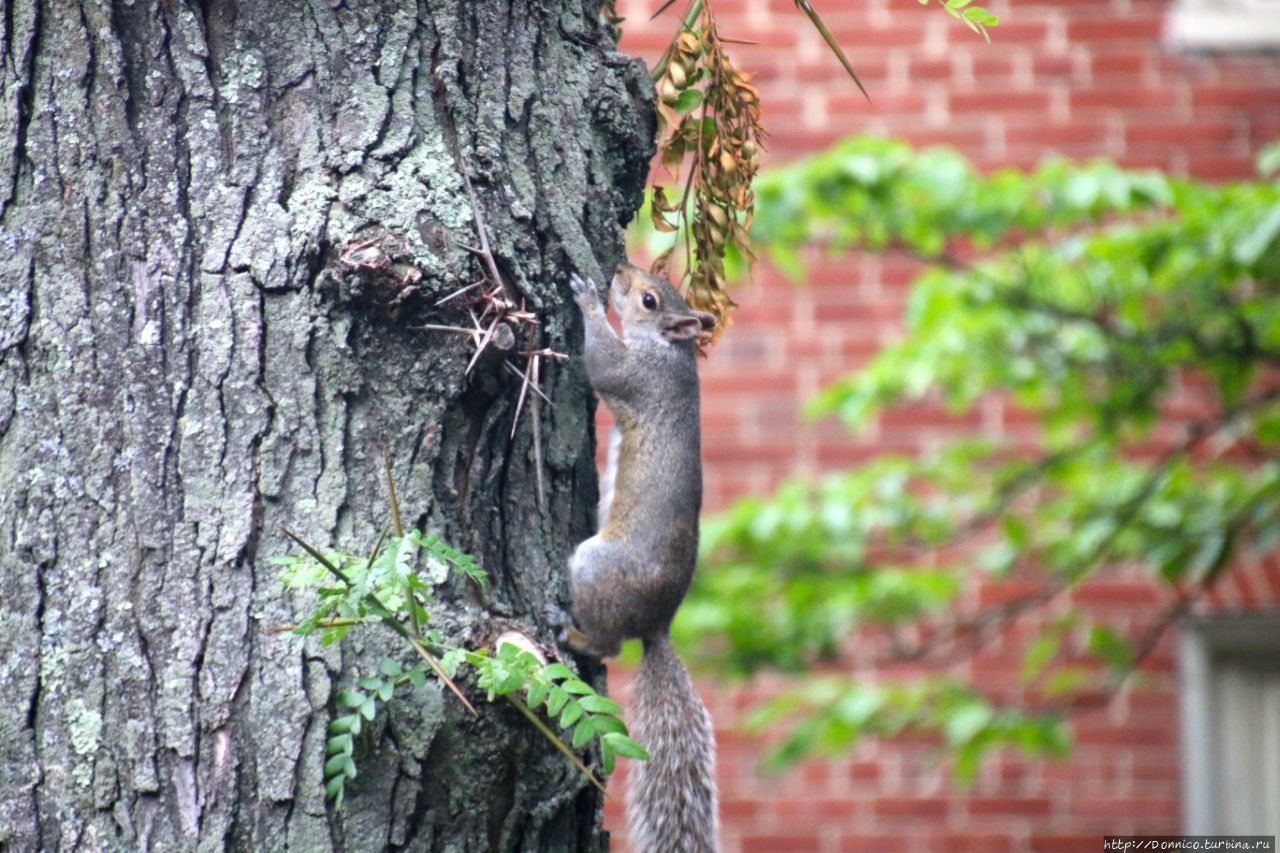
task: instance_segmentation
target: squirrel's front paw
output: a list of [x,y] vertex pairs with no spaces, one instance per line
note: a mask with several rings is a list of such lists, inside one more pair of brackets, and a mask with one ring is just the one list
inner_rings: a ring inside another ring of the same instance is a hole
[[600,298],[595,286],[589,279],[583,279],[575,273],[570,276],[570,282],[574,297],[578,304],[584,308],[589,308],[593,306],[600,306]]

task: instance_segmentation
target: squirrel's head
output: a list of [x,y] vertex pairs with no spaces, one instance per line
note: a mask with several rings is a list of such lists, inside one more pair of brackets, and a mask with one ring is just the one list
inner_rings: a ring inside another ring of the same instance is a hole
[[715,324],[715,317],[708,313],[691,309],[676,288],[668,281],[624,262],[618,266],[611,283],[612,301],[621,318],[625,338],[630,343],[643,339],[673,343],[696,340],[702,332],[711,330]]

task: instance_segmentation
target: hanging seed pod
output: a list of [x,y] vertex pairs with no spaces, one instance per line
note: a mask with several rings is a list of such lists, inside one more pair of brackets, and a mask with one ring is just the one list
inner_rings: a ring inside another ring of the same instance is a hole
[[678,90],[683,90],[687,84],[686,70],[676,63],[671,63],[667,70],[667,75],[674,87]]
[[674,104],[678,100],[680,93],[679,89],[673,84],[670,76],[666,76],[658,83],[658,93],[662,101],[668,105]]

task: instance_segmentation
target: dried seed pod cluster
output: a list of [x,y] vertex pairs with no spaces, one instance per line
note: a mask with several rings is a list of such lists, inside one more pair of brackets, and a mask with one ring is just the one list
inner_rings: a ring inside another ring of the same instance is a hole
[[684,242],[686,297],[691,306],[713,313],[719,322],[709,342],[714,342],[728,323],[728,311],[735,306],[727,291],[724,264],[725,254],[732,249],[752,261],[748,233],[755,205],[751,183],[757,172],[764,138],[758,92],[750,83],[750,76],[735,67],[725,51],[709,2],[702,0],[692,20],[687,19],[653,72],[659,100],[659,148],[663,165],[679,181],[688,160],[679,200],[670,199],[664,187],[654,187],[651,206],[652,222],[659,231],[680,233],[675,244],[654,261],[653,272],[666,275],[676,249]]

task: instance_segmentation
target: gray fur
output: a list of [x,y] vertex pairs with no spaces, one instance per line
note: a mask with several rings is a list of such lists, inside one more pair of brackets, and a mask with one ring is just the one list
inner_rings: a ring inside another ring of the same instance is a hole
[[718,812],[716,787],[714,778],[715,744],[711,719],[666,634],[647,643],[634,688],[632,736],[650,750],[650,760],[632,765],[627,806],[631,848],[638,853],[706,853],[718,849]]
[[575,277],[572,284],[585,326],[585,363],[592,386],[613,413],[617,425],[610,439],[609,461],[602,487],[599,533],[579,545],[570,561],[575,619],[592,652],[614,655],[623,639],[642,638],[646,650],[637,677],[632,727],[635,738],[649,749],[650,761],[637,763],[627,803],[633,847],[641,853],[700,853],[718,850],[717,796],[714,778],[714,733],[710,718],[669,640],[669,627],[692,579],[697,557],[701,487],[699,391],[695,354],[696,336],[714,323],[710,315],[691,310],[670,283],[626,264],[619,266],[610,290],[622,320],[623,340],[614,335],[593,285]]

